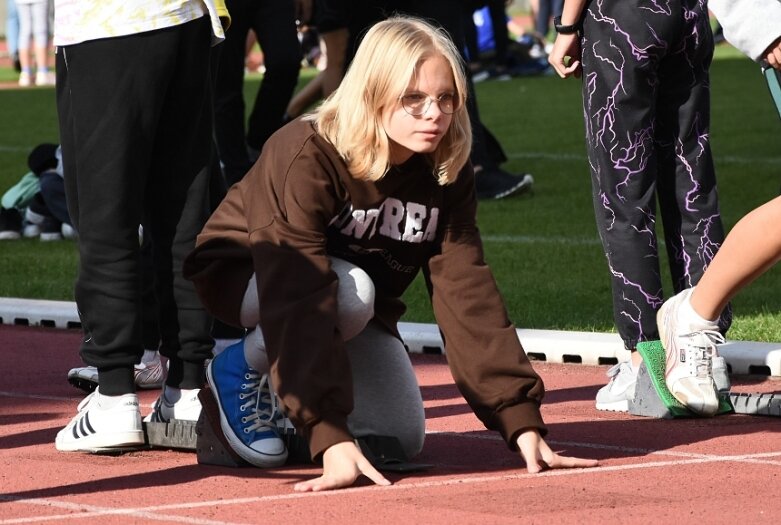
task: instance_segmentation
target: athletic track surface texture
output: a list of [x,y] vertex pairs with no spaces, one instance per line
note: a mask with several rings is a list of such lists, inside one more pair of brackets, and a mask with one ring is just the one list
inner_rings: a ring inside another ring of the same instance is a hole
[[[657,420],[595,410],[593,398],[605,381],[606,366],[535,362],[548,390],[542,412],[549,426],[548,442],[560,453],[600,459],[599,468],[555,471],[528,476],[520,458],[477,421],[454,386],[443,355],[411,354],[425,402],[428,433],[423,453],[415,461],[433,464],[433,469],[417,474],[388,474],[391,487],[375,487],[363,478],[354,488],[333,492],[299,494],[292,491],[293,483],[316,475],[317,469],[306,465],[267,470],[199,465],[193,452],[155,449],[114,456],[56,452],[53,443],[56,432],[68,422],[83,394],[64,380],[68,368],[82,364],[77,352],[80,331],[0,325],[0,340],[5,368],[0,378],[0,523],[89,523],[112,524],[177,522],[197,524],[276,523],[397,524],[407,520],[422,524],[639,523],[776,524],[781,522],[781,421],[773,417],[729,415],[708,419]],[[733,392],[780,392],[781,382],[765,377],[733,377]],[[158,392],[148,391],[139,394],[146,412]]]

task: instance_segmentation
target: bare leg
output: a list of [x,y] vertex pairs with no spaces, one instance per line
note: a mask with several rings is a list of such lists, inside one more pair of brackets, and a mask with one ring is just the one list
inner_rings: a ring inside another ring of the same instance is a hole
[[34,49],[35,59],[36,63],[36,67],[38,71],[44,70],[48,70],[48,47],[44,46],[40,46],[36,45]]
[[30,71],[32,67],[32,50],[29,46],[22,48],[21,46],[19,49],[19,59],[22,70],[26,71]]
[[744,287],[753,281],[776,263],[781,257],[781,196],[755,209],[742,218],[729,233],[724,242],[691,295],[691,305],[698,314],[706,319],[716,319],[729,301]]
[[344,67],[349,33],[347,29],[338,29],[322,35],[321,42],[326,54],[326,68],[318,74],[315,78],[293,97],[288,105],[286,113],[289,118],[295,118],[305,112],[308,107],[331,94],[339,85],[344,74]]
[[339,85],[343,77],[349,36],[348,30],[345,28],[329,32],[322,36],[323,42],[325,46],[327,59],[326,68],[324,72],[322,89],[324,98],[329,96]]
[[308,107],[315,103],[323,97],[322,90],[324,71],[321,71],[318,75],[303,87],[290,101],[285,112],[289,118],[293,119],[304,113]]

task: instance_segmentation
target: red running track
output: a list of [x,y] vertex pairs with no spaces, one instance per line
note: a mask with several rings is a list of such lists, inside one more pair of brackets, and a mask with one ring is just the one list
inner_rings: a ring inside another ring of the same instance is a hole
[[[79,332],[0,325],[0,347],[6,368],[0,376],[0,523],[89,523],[112,524],[177,522],[198,524],[273,523],[399,524],[412,519],[414,523],[481,524],[528,523],[585,524],[620,523],[781,524],[781,422],[778,418],[730,415],[709,419],[656,420],[596,411],[592,399],[605,380],[605,367],[535,363],[548,389],[543,412],[550,429],[548,442],[562,453],[600,459],[600,467],[585,470],[553,471],[534,476],[526,474],[521,460],[476,420],[455,388],[442,356],[412,355],[425,401],[428,433],[425,449],[417,461],[434,464],[434,469],[419,474],[391,475],[392,487],[375,487],[364,481],[350,490],[310,494],[293,493],[293,483],[316,475],[317,469],[299,466],[268,470],[198,466],[194,452],[149,449],[114,457],[55,451],[54,434],[69,421],[82,394],[64,380],[68,368],[81,365],[77,352]],[[781,392],[780,382],[761,377],[733,378],[735,392]],[[147,410],[158,393],[142,392],[141,400]]]

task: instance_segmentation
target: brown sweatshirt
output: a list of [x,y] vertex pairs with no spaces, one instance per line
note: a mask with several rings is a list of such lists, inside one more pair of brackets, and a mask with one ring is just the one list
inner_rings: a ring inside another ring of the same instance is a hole
[[476,223],[476,202],[472,166],[465,166],[455,183],[440,187],[425,155],[416,155],[376,182],[354,179],[334,147],[315,131],[312,122],[296,120],[271,137],[257,163],[238,184],[234,185],[199,235],[196,248],[185,262],[185,276],[193,282],[209,312],[224,321],[238,326],[239,310],[248,280],[254,271],[257,277],[261,322],[274,384],[291,420],[308,436],[313,459],[335,443],[352,440],[345,422],[353,407],[351,373],[336,321],[337,278],[330,268],[329,255],[342,258],[366,270],[376,288],[375,316],[390,332],[398,336],[396,325],[405,308],[400,298],[420,269],[424,271],[436,319],[443,336],[448,362],[460,392],[487,428],[499,431],[512,449],[521,430],[533,428],[546,432],[539,408],[544,392],[542,381],[530,366],[485,260]]

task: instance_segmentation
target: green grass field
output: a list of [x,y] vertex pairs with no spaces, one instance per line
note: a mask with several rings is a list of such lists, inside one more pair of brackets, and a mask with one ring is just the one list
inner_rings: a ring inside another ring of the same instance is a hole
[[[533,172],[536,181],[534,194],[502,201],[480,203],[479,221],[489,259],[513,320],[523,328],[612,331],[612,322],[608,274],[592,215],[589,174],[585,154],[579,81],[544,76],[478,84],[481,117],[500,140],[509,158],[506,169]],[[781,157],[779,142],[781,127],[757,66],[728,47],[719,47],[712,69],[712,143],[717,166],[723,219],[728,229],[749,210],[779,194],[781,183]],[[0,242],[0,296],[72,300],[72,288],[78,256],[72,242],[41,243],[34,240]],[[37,143],[58,141],[54,89],[0,90],[0,103],[5,117],[0,122],[0,189],[5,190],[25,172],[27,152]],[[780,270],[773,270],[747,289],[734,302],[736,318],[729,338],[762,341],[781,341],[781,315],[777,298],[781,295]],[[406,321],[433,322],[433,317],[422,284],[419,280],[406,296],[409,307]],[[247,81],[247,93],[255,93],[258,78]],[[311,77],[305,73],[302,82]]]

